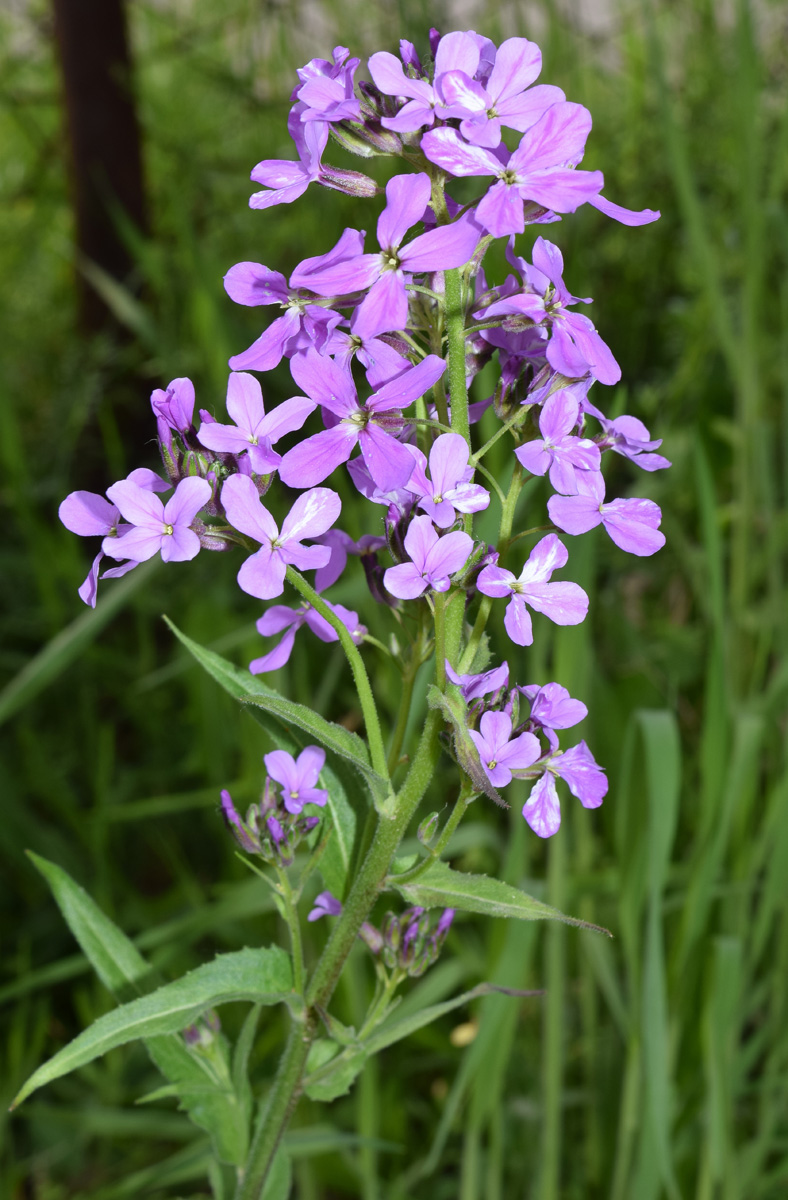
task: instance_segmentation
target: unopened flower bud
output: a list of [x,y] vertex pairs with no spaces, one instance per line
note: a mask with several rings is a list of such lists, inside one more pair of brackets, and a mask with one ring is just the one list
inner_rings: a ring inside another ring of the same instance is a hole
[[221,797],[222,814],[228,827],[242,848],[249,853],[260,854],[261,846],[255,831],[250,828],[241,819],[235,808],[229,792],[224,788],[220,793]]
[[422,821],[418,828],[417,835],[419,841],[425,846],[429,846],[436,834],[439,821],[439,812],[433,812]]
[[320,172],[319,181],[325,186],[351,196],[366,198],[372,197],[380,193],[380,189],[374,180],[362,173],[349,169],[338,168],[324,165]]
[[402,151],[402,141],[396,134],[377,125],[344,121],[331,125],[331,134],[349,152],[362,157],[375,157],[381,155],[400,155]]

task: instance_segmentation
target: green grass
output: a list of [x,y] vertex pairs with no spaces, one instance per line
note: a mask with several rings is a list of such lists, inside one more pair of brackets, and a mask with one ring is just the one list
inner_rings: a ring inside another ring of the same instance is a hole
[[[591,108],[595,120],[585,166],[604,169],[611,199],[663,209],[659,224],[630,231],[585,211],[555,227],[573,292],[595,296],[594,318],[622,364],[625,382],[601,403],[642,417],[676,464],[669,473],[643,477],[617,460],[611,467],[611,492],[652,495],[663,507],[668,546],[652,560],[627,559],[599,532],[569,546],[574,574],[593,596],[590,620],[561,632],[538,619],[534,650],[508,656],[519,681],[558,679],[590,705],[582,732],[611,775],[610,796],[596,813],[565,804],[562,834],[545,848],[518,818],[523,796],[511,787],[512,817],[477,800],[456,845],[459,867],[499,874],[565,910],[613,930],[613,942],[573,929],[457,921],[440,965],[416,985],[435,1002],[480,979],[547,991],[541,1000],[491,996],[387,1052],[331,1110],[305,1101],[291,1136],[298,1198],[526,1200],[780,1200],[788,1186],[788,772],[786,753],[788,518],[788,130],[784,17],[778,4],[646,1],[594,35],[544,1],[520,27],[544,47],[544,78]],[[6,23],[0,108],[2,138],[0,276],[5,341],[0,366],[1,625],[2,938],[0,1080],[9,1098],[36,1065],[112,1004],[81,958],[24,849],[62,864],[170,979],[214,953],[283,936],[277,917],[224,838],[215,806],[220,786],[251,799],[260,781],[263,734],[180,653],[159,616],[166,611],[186,633],[242,663],[261,651],[252,623],[260,611],[235,589],[233,563],[217,555],[108,586],[94,616],[75,597],[91,551],[57,525],[56,506],[66,492],[152,461],[150,445],[122,441],[153,386],[190,373],[205,408],[222,404],[227,358],[259,333],[259,315],[227,302],[220,279],[232,262],[255,257],[283,271],[361,218],[353,201],[328,191],[265,215],[247,210],[248,171],[261,157],[287,154],[284,121],[295,66],[341,39],[363,54],[447,22],[441,7],[408,0],[342,25],[338,5],[323,2],[327,36],[303,33],[300,7],[208,2],[188,12],[142,2],[132,12],[154,236],[136,249],[145,300],[111,297],[133,337],[123,346],[75,337],[68,199],[56,81],[44,3]],[[159,1083],[143,1053],[127,1047],[55,1084],[2,1123],[1,1196],[170,1198],[207,1194],[205,1144],[167,1100],[134,1106]],[[305,641],[275,683],[293,697],[352,720],[354,697],[339,653],[320,672]],[[351,1022],[370,979],[361,954],[334,1002],[339,1018]],[[273,1072],[283,1027],[275,1017],[263,1029],[251,1061],[260,1083]],[[451,1028],[473,1016],[479,1033],[464,1050],[450,1044]],[[497,38],[514,31],[491,4],[484,31]],[[289,394],[286,373],[264,382],[271,403]],[[364,585],[352,583],[336,599],[362,609]],[[238,1033],[245,1013],[236,1005],[222,1011],[229,1033]],[[509,453],[499,442],[489,464],[499,474]],[[387,638],[385,618],[373,615],[374,633]],[[394,705],[395,678],[379,672]]]

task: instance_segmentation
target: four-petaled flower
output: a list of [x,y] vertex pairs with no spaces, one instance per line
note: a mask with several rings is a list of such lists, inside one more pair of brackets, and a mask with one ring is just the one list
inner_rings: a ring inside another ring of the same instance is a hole
[[200,550],[199,536],[191,527],[197,515],[210,501],[213,493],[212,485],[204,478],[190,477],[180,481],[174,493],[165,505],[157,495],[129,480],[120,481],[107,489],[107,496],[133,528],[119,537],[106,536],[102,544],[102,550],[108,557],[143,562],[160,552],[164,561],[186,561],[194,558]]
[[385,429],[387,425],[395,432],[398,419],[388,415],[408,406],[425,393],[446,371],[446,362],[435,355],[430,355],[379,389],[362,404],[359,400],[351,373],[330,360],[311,351],[294,359],[291,366],[293,377],[309,397],[335,418],[330,427],[304,440],[284,455],[278,472],[284,484],[295,487],[309,487],[324,480],[337,466],[348,460],[355,446],[359,443],[364,460],[375,483],[385,492],[403,486],[414,472],[414,460],[407,448]]
[[418,497],[417,507],[423,509],[435,524],[442,528],[448,528],[456,520],[456,512],[471,513],[485,509],[489,504],[490,497],[485,488],[471,482],[474,468],[469,465],[469,450],[467,441],[459,433],[440,434],[433,444],[429,456],[430,481],[426,475],[427,461],[423,453],[415,446],[408,446],[417,464],[406,485],[407,489]]
[[401,599],[416,599],[428,588],[442,593],[450,588],[450,576],[460,570],[468,559],[473,546],[472,538],[464,532],[455,531],[440,537],[428,516],[414,517],[404,538],[404,547],[412,561],[395,565],[385,571],[383,580],[385,588],[393,595]]
[[252,472],[263,475],[276,470],[282,457],[272,449],[272,444],[288,433],[300,429],[316,404],[304,397],[294,397],[283,402],[266,415],[261,386],[253,376],[245,372],[234,372],[229,376],[226,405],[228,413],[235,424],[226,425],[215,422],[202,424],[197,435],[202,445],[216,452],[237,455],[247,451]]
[[512,723],[510,715],[503,712],[486,712],[481,717],[480,732],[472,729],[468,731],[478,751],[482,767],[495,788],[505,786],[512,780],[512,771],[516,769],[522,770],[531,766],[542,754],[538,739],[531,732],[524,732],[512,738]]
[[615,499],[605,504],[605,485],[601,472],[588,473],[578,480],[579,494],[571,496],[552,496],[548,502],[548,511],[552,522],[566,533],[577,536],[602,524],[614,543],[627,552],[640,556],[648,556],[658,551],[665,543],[665,537],[658,528],[661,522],[661,510],[653,501],[643,498]]
[[571,435],[570,431],[577,426],[580,406],[578,400],[565,388],[548,397],[540,413],[539,426],[543,438],[530,440],[515,450],[516,457],[531,474],[542,476],[548,471],[551,485],[558,493],[574,494],[578,491],[577,471],[598,471],[600,464],[600,449],[592,440]]
[[221,499],[229,523],[237,530],[261,543],[260,549],[247,558],[240,568],[237,578],[242,591],[262,599],[271,599],[282,594],[287,565],[291,565],[300,570],[310,570],[326,565],[330,557],[328,546],[302,546],[302,539],[316,537],[324,533],[337,519],[341,510],[341,499],[332,489],[313,488],[298,497],[282,525],[281,534],[269,511],[260,501],[257,489],[249,477],[238,474],[227,479],[222,488]]
[[511,596],[504,618],[505,628],[512,641],[519,645],[529,646],[533,640],[531,617],[525,605],[545,614],[558,625],[573,625],[581,623],[586,616],[589,602],[586,593],[577,584],[570,582],[550,582],[551,572],[565,565],[568,559],[566,548],[554,534],[548,534],[534,547],[518,578],[510,571],[491,565],[484,567],[477,581],[478,590],[491,597],[501,598]]
[[543,839],[557,833],[561,819],[559,798],[556,790],[555,777],[561,777],[585,808],[595,808],[600,805],[608,789],[608,781],[603,771],[595,761],[585,741],[581,741],[578,745],[554,756],[547,762],[545,772],[534,786],[522,810],[523,815],[534,832]]
[[314,746],[310,746],[303,749],[296,760],[284,750],[276,750],[264,756],[264,760],[267,774],[281,786],[283,803],[288,811],[293,814],[299,814],[308,802],[322,807],[326,805],[328,798],[328,791],[315,786],[325,762],[325,750]]

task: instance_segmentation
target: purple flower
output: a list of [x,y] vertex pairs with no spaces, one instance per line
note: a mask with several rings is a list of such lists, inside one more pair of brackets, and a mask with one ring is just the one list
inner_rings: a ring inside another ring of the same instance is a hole
[[416,599],[429,587],[438,592],[446,592],[450,586],[450,576],[461,569],[467,560],[473,547],[473,539],[462,531],[454,531],[440,538],[428,515],[413,518],[403,543],[411,561],[391,567],[384,574],[384,586],[393,595],[401,599]]
[[451,682],[460,687],[463,698],[467,704],[492,693],[497,693],[508,686],[509,672],[508,664],[504,662],[498,667],[479,674],[457,674],[446,659],[445,665],[447,676]]
[[585,376],[589,371],[603,384],[617,383],[622,373],[612,354],[588,318],[581,314],[568,312],[566,308],[579,302],[590,303],[589,299],[580,300],[569,293],[563,281],[563,258],[557,246],[539,236],[534,245],[533,256],[534,266],[523,263],[530,291],[508,296],[485,309],[484,317],[519,313],[538,324],[549,326],[551,336],[546,348],[546,358],[555,371],[572,378]]
[[317,895],[314,902],[314,906],[307,916],[308,922],[313,922],[327,915],[334,916],[340,915],[342,911],[342,903],[328,891],[324,891]]
[[102,551],[111,558],[143,562],[160,552],[164,561],[186,561],[195,557],[200,549],[199,537],[191,526],[200,510],[206,506],[212,497],[212,485],[205,479],[191,477],[180,481],[174,493],[165,505],[158,496],[129,480],[120,481],[107,489],[107,495],[133,527],[120,538],[106,536],[102,544]]
[[327,790],[314,787],[325,762],[325,750],[315,746],[307,746],[295,760],[286,751],[276,750],[264,756],[266,771],[282,788],[282,799],[286,809],[292,814],[299,814],[308,802],[322,807],[327,803],[328,795]]
[[192,381],[184,376],[173,380],[169,383],[166,390],[155,389],[151,395],[151,405],[158,421],[174,432],[187,433],[192,425],[195,400],[195,390]]
[[299,113],[302,122],[336,122],[346,120],[357,121],[361,119],[360,105],[354,94],[353,78],[360,60],[356,58],[348,58],[349,49],[338,45],[333,51],[333,62],[315,58],[297,71],[301,84],[294,92],[293,98],[300,100]]
[[[284,636],[276,646],[265,655],[252,661],[249,667],[250,673],[257,675],[278,669],[289,660],[297,632],[305,623],[324,643],[338,642],[338,634],[323,616],[308,603],[304,602],[294,609],[283,605],[275,605],[269,608],[256,623],[257,630],[263,637],[270,637],[283,632]],[[367,629],[359,623],[358,614],[338,604],[334,605],[326,601],[328,605],[344,624],[356,644],[362,641]]]
[[262,546],[242,564],[237,577],[240,588],[252,596],[271,600],[282,593],[287,564],[304,571],[323,566],[329,561],[330,551],[324,546],[302,546],[302,539],[316,537],[325,532],[337,519],[341,510],[341,500],[334,490],[316,487],[299,496],[283,523],[281,534],[268,509],[260,503],[258,491],[251,479],[239,474],[227,479],[222,488],[221,499],[229,522],[238,531],[260,542]]
[[556,491],[565,494],[575,494],[578,489],[576,470],[599,471],[601,458],[598,446],[592,440],[569,435],[570,431],[577,426],[580,412],[579,401],[564,388],[549,397],[541,410],[539,424],[542,438],[530,441],[515,450],[515,454],[520,463],[533,475],[544,475],[548,470],[551,484]]
[[292,360],[291,370],[294,378],[307,395],[338,419],[330,428],[310,437],[289,451],[282,460],[279,472],[282,481],[290,487],[308,487],[325,479],[334,469],[347,460],[358,442],[371,476],[383,492],[403,486],[412,474],[414,461],[407,448],[386,430],[386,426],[394,431],[401,427],[401,419],[387,415],[394,410],[401,410],[423,395],[446,371],[446,362],[434,355],[429,355],[418,364],[379,389],[361,405],[358,398],[350,372],[312,352]]
[[249,206],[256,209],[264,209],[283,203],[291,203],[303,194],[311,183],[319,178],[321,170],[320,158],[328,139],[328,125],[320,121],[301,122],[300,112],[293,109],[288,117],[288,128],[299,155],[299,161],[285,160],[265,160],[257,164],[251,173],[252,180],[263,185],[266,190],[257,192],[250,197]]
[[381,122],[384,127],[399,132],[413,132],[427,125],[432,125],[436,116],[441,117],[446,115],[443,111],[443,99],[440,87],[441,77],[448,71],[459,70],[472,77],[478,68],[480,55],[479,47],[472,34],[464,32],[452,32],[440,38],[435,54],[434,74],[435,86],[423,79],[414,78],[412,74],[405,74],[402,64],[389,52],[377,52],[370,57],[368,66],[375,85],[385,95],[410,99],[394,118],[384,117]]
[[326,297],[371,288],[367,301],[368,310],[375,321],[382,321],[389,330],[405,329],[408,318],[408,304],[405,273],[440,270],[463,266],[470,260],[478,244],[481,230],[469,214],[452,224],[429,230],[402,247],[402,240],[409,229],[422,219],[430,199],[431,185],[428,175],[421,173],[395,176],[386,185],[387,204],[376,225],[381,252],[355,255],[320,269],[317,265],[306,272],[298,268],[290,279]]
[[529,88],[541,72],[542,57],[538,46],[524,38],[510,38],[503,42],[497,52],[492,70],[485,84],[473,80],[464,71],[452,70],[440,79],[441,92],[448,109],[446,116],[461,118],[460,131],[465,139],[472,144],[493,148],[500,144],[502,125],[525,133],[551,105],[566,100],[561,88],[545,85]]
[[[229,364],[234,369],[272,370],[283,358],[312,347],[323,353],[330,335],[341,321],[341,316],[329,308],[311,303],[312,297],[302,289],[289,287],[283,275],[253,261],[234,265],[224,277],[225,290],[235,302],[247,306],[256,306],[277,304],[284,310],[248,349],[230,359]],[[347,238],[339,249],[342,254],[349,247]]]
[[403,355],[409,351],[407,344],[401,343],[403,354],[379,335],[396,332],[385,313],[369,302],[374,299],[370,294],[352,313],[349,333],[336,329],[325,352],[336,356],[337,361],[348,370],[354,354],[365,368],[368,382],[374,388],[378,388],[393,380],[408,370],[412,363]]
[[497,788],[505,786],[512,780],[512,769],[526,769],[540,757],[541,749],[538,740],[532,733],[525,732],[512,739],[512,723],[509,715],[501,712],[487,712],[482,715],[479,732],[472,730],[468,731],[476,746],[484,770],[493,786]]
[[604,503],[605,485],[601,473],[593,472],[579,480],[580,494],[573,496],[552,496],[547,503],[551,522],[570,535],[580,535],[602,523],[614,543],[627,552],[640,556],[648,556],[658,551],[665,543],[665,537],[659,530],[662,510],[652,501],[645,498],[617,499]]
[[517,690],[529,700],[530,704],[529,726],[533,729],[543,729],[554,752],[558,748],[558,740],[554,730],[570,728],[586,718],[588,711],[586,705],[580,701],[571,698],[567,689],[553,681],[541,687],[537,685],[518,686]]
[[[103,496],[85,491],[75,491],[65,498],[59,508],[59,518],[66,528],[80,536],[122,537],[129,527],[120,523],[120,510]],[[78,589],[79,597],[89,606],[95,608],[100,565],[106,555],[101,549],[94,559],[88,575]],[[131,472],[127,479],[141,487],[156,492],[169,490],[170,484],[148,468],[138,468]],[[120,578],[138,565],[136,561],[130,561],[105,571],[100,578]]]
[[610,449],[634,462],[644,470],[653,471],[671,466],[670,461],[660,455],[651,452],[662,446],[662,439],[651,440],[649,431],[639,419],[628,415],[623,415],[611,421],[605,418],[603,414],[587,401],[584,406],[586,412],[594,416],[601,423],[605,436],[597,442],[600,450]]
[[534,832],[542,838],[550,837],[559,830],[561,820],[560,805],[555,783],[556,776],[564,779],[573,795],[577,797],[585,808],[595,808],[600,805],[608,789],[608,782],[603,771],[595,761],[584,740],[577,745],[553,757],[547,764],[547,769],[534,786],[522,810],[524,817]]
[[573,212],[601,190],[603,179],[601,172],[577,171],[574,166],[582,157],[591,122],[590,114],[582,106],[568,102],[553,104],[524,135],[517,150],[511,156],[503,144],[496,152],[463,142],[458,132],[447,127],[430,131],[423,137],[421,147],[427,158],[454,176],[495,176],[498,180],[476,206],[476,219],[492,236],[523,232],[525,226],[524,203],[530,201],[557,212]]
[[574,625],[582,622],[588,611],[588,597],[581,587],[571,582],[549,582],[554,570],[564,566],[569,558],[566,548],[554,534],[549,534],[540,540],[532,551],[518,579],[509,571],[496,566],[485,566],[477,579],[477,590],[488,596],[499,598],[511,596],[503,622],[511,640],[519,645],[531,645],[533,640],[531,618],[526,605],[546,615],[558,625]]
[[237,455],[247,451],[251,468],[254,473],[264,475],[276,470],[282,457],[272,450],[272,444],[288,433],[301,428],[305,420],[315,407],[315,403],[303,397],[294,397],[283,402],[269,414],[265,413],[261,386],[253,376],[244,372],[230,374],[227,392],[227,411],[235,424],[203,423],[196,436],[203,446],[216,452]]
[[471,482],[474,472],[469,463],[469,448],[465,439],[457,433],[440,434],[432,445],[429,457],[430,481],[426,476],[427,459],[416,446],[409,446],[417,464],[407,483],[407,490],[418,496],[417,506],[425,511],[434,523],[441,528],[448,528],[456,520],[456,512],[471,513],[485,509],[489,504],[489,493],[482,487]]

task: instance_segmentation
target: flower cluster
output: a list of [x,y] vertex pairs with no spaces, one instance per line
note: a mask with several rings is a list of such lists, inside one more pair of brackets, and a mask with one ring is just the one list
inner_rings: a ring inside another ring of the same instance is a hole
[[[445,908],[434,925],[424,907],[414,906],[397,915],[391,912],[385,914],[380,931],[368,921],[364,923],[358,935],[373,953],[378,956],[387,970],[400,976],[420,977],[437,960],[454,918],[455,909]],[[307,919],[313,922],[325,916],[339,916],[344,906],[330,892],[324,891],[317,896]]]
[[328,798],[327,790],[315,786],[325,762],[325,751],[315,746],[308,746],[295,759],[285,751],[276,750],[264,756],[267,775],[261,800],[249,808],[244,819],[240,817],[227,790],[221,792],[222,813],[228,827],[243,850],[284,866],[292,865],[297,844],[319,824],[320,816],[303,810],[306,805],[325,806]]
[[[639,556],[654,554],[664,543],[657,504],[641,497],[607,498],[602,465],[611,451],[652,472],[670,465],[642,423],[631,415],[608,419],[588,394],[621,378],[616,359],[565,283],[560,247],[537,235],[528,259],[517,254],[514,238],[528,226],[554,224],[586,203],[627,226],[645,225],[660,214],[630,211],[602,197],[603,174],[579,168],[592,125],[590,113],[554,86],[538,83],[542,55],[527,38],[508,38],[499,47],[475,31],[431,33],[428,59],[402,41],[399,55],[377,52],[367,62],[372,83],[354,83],[359,62],[343,46],[299,70],[288,126],[298,158],[260,162],[253,170],[253,209],[295,202],[313,183],[371,199],[382,191],[367,175],[322,163],[329,136],[362,157],[387,156],[399,165],[385,187],[373,244],[360,229],[347,228],[333,247],[296,265],[289,276],[250,260],[232,266],[224,280],[228,295],[239,305],[279,309],[250,347],[231,358],[224,419],[196,406],[191,381],[180,377],[151,396],[165,476],[141,469],[107,489],[106,497],[76,491],[61,504],[60,520],[75,533],[103,539],[80,596],[93,605],[103,557],[117,562],[102,577],[119,576],[148,558],[185,561],[199,552],[245,548],[237,584],[249,595],[268,602],[282,595],[288,570],[313,571],[318,594],[338,583],[352,558],[360,558],[372,600],[388,607],[394,621],[413,620],[427,628],[442,593],[462,589],[470,603],[505,600],[504,626],[515,646],[533,644],[532,611],[560,625],[578,625],[586,616],[589,598],[576,583],[552,577],[569,563],[562,533],[573,537],[601,525],[620,549]],[[537,779],[523,812],[536,834],[550,837],[561,821],[555,782],[560,777],[587,808],[601,804],[607,784],[584,742],[561,751],[554,731],[576,725],[586,710],[557,684],[509,687],[506,663],[472,676],[447,663],[449,685],[462,689],[480,762],[494,788],[506,786],[514,776]],[[323,804],[326,794],[315,787],[323,753],[312,746],[295,763],[280,751],[266,757],[269,778],[264,799],[243,822],[224,793],[224,814],[243,848],[285,862],[313,818],[300,813],[304,803]],[[553,492],[535,524],[547,531],[525,556],[508,547],[522,530],[508,528],[498,550],[474,536],[473,516],[491,504],[488,476],[474,425],[490,407],[511,440],[513,485],[530,475],[545,477]],[[368,637],[358,614],[326,599],[326,607],[273,605],[257,621],[260,634],[282,639],[250,665],[256,674],[285,664],[301,625],[328,643],[347,633],[357,645]],[[448,273],[458,272],[464,386],[496,355],[501,378],[493,394],[468,405],[449,326]],[[358,541],[337,525],[343,509],[338,491],[323,485],[339,471],[368,503],[369,528]],[[261,386],[251,371],[266,372],[286,359],[295,394],[267,412]],[[495,238],[503,238],[511,272],[501,284],[488,282],[481,263]],[[299,493],[279,525],[264,501],[270,488],[278,489],[275,512],[288,502],[278,482]],[[418,946],[418,962],[425,956],[423,930],[400,940]],[[449,192],[462,186],[463,205]]]

